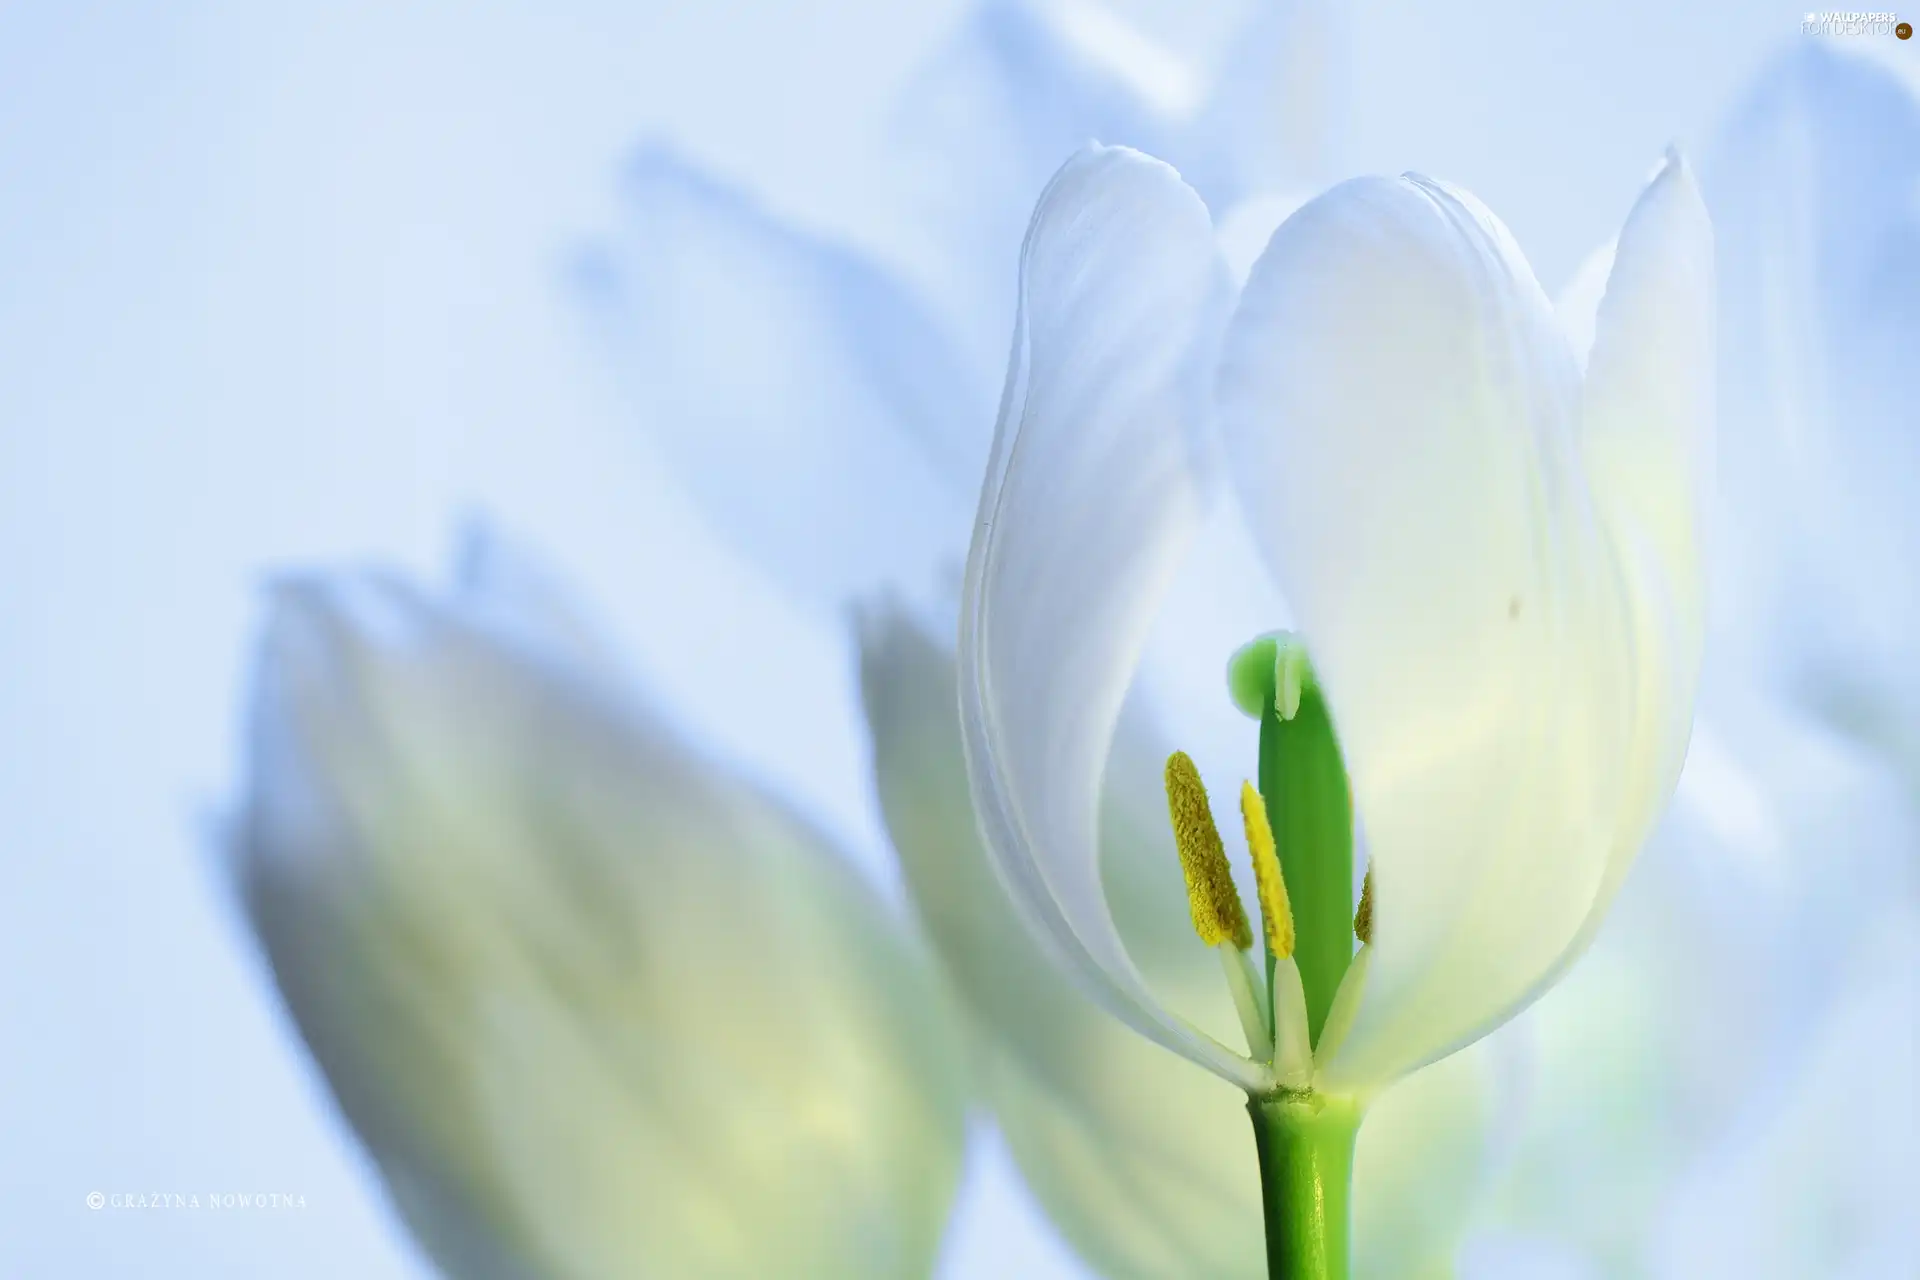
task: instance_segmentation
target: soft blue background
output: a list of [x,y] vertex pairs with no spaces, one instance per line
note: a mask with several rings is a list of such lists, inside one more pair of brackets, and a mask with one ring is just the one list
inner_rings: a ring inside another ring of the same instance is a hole
[[[885,876],[839,635],[788,613],[704,531],[621,411],[562,281],[568,253],[611,223],[614,168],[641,136],[663,133],[789,213],[827,229],[858,226],[885,102],[961,14],[958,3],[313,4],[0,4],[0,1276],[393,1276],[421,1270],[285,1022],[224,897],[205,833],[232,781],[232,723],[261,571],[279,562],[378,555],[437,570],[458,513],[483,508],[563,563],[615,621],[640,673],[690,726],[812,803]],[[1508,220],[1550,288],[1611,231],[1664,143],[1701,137],[1768,50],[1798,38],[1799,6],[1776,3],[1485,3],[1464,14],[1402,0],[1365,0],[1340,10],[1340,172],[1417,167],[1468,185]],[[948,1255],[951,1275],[1035,1274],[1072,1265],[1031,1213],[997,1146],[983,1140]],[[276,1191],[305,1196],[304,1213],[89,1212],[90,1193]],[[1206,57],[1230,27],[1231,5],[1189,19],[1147,0],[1120,7],[1188,53]]]

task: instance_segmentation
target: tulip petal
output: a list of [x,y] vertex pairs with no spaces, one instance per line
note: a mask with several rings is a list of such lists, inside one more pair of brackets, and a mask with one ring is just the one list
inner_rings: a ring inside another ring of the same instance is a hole
[[1258,192],[1323,186],[1334,139],[1334,107],[1338,97],[1337,16],[1328,0],[1261,0],[1233,36],[1212,94],[1185,137],[1179,155],[1180,166],[1214,209]]
[[1672,153],[1636,203],[1616,244],[1604,298],[1599,306],[1583,392],[1582,452],[1601,521],[1616,552],[1633,626],[1634,726],[1621,805],[1605,876],[1582,933],[1567,950],[1570,961],[1590,939],[1677,781],[1691,732],[1693,698],[1706,622],[1696,513],[1702,512],[1709,476],[1715,388],[1713,232],[1693,176],[1676,152]]
[[1554,300],[1556,315],[1584,375],[1594,342],[1598,313],[1614,264],[1616,242],[1611,240],[1589,253]]
[[958,562],[968,503],[984,462],[988,390],[954,355],[948,335],[908,291],[860,255],[787,226],[751,200],[658,148],[637,157],[625,180],[628,220],[620,236],[591,255],[578,272],[618,373],[646,429],[723,535],[789,589],[833,603],[885,581],[921,582],[942,556]]
[[1166,165],[1126,149],[1091,147],[1065,164],[1037,207],[1023,256],[1015,351],[968,567],[961,619],[960,670],[962,720],[971,784],[986,843],[1017,904],[1091,994],[1136,1029],[1242,1085],[1258,1088],[1265,1071],[1164,1009],[1150,993],[1120,940],[1102,890],[1096,833],[1100,783],[1116,720],[1155,609],[1202,512],[1189,437],[1200,402],[1194,375],[1223,286],[1206,209]]
[[462,530],[453,574],[457,600],[465,616],[504,642],[518,644],[544,660],[621,686],[628,682],[623,663],[595,620],[588,617],[538,554],[483,520],[473,519]]
[[1581,930],[1608,867],[1630,726],[1631,650],[1619,577],[1581,468],[1577,367],[1545,297],[1503,225],[1468,195],[1412,176],[1352,180],[1310,203],[1279,229],[1252,274],[1227,337],[1220,382],[1222,435],[1249,524],[1293,609],[1333,708],[1374,873],[1375,904],[1368,986],[1351,1033],[1328,1068],[1328,1087],[1373,1088],[1482,1034],[1521,1005]]

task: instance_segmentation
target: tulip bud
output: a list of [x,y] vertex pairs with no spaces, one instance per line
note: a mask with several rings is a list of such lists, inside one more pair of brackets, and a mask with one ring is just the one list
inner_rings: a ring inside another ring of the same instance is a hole
[[928,967],[883,904],[809,824],[774,799],[691,752],[566,640],[571,627],[502,627],[481,600],[439,601],[384,573],[296,576],[275,587],[254,679],[247,789],[233,828],[233,857],[245,907],[288,1006],[344,1114],[378,1165],[397,1209],[437,1264],[453,1276],[900,1276],[927,1272],[957,1179],[963,1108],[943,1006]]

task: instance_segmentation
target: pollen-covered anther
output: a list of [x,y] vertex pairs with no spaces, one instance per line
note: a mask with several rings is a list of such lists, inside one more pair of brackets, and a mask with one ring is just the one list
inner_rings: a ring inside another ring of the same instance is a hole
[[1372,873],[1370,867],[1364,876],[1361,896],[1354,920],[1353,928],[1355,936],[1362,944],[1371,944],[1373,913],[1372,882]]
[[1268,949],[1274,957],[1284,959],[1292,956],[1295,945],[1295,932],[1289,899],[1264,801],[1251,782],[1242,782],[1241,807],[1247,842],[1253,866],[1258,897]]
[[1230,941],[1242,951],[1252,945],[1251,929],[1230,872],[1223,845],[1197,767],[1185,752],[1176,752],[1166,761],[1165,780],[1171,821],[1189,895],[1193,924],[1201,940],[1211,947]]

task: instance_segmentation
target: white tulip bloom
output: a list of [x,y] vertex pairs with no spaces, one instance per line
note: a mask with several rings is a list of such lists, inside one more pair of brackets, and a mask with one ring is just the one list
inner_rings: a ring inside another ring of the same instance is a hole
[[[1705,212],[1686,166],[1671,155],[1625,223],[1586,377],[1525,261],[1500,222],[1464,192],[1420,178],[1352,180],[1309,203],[1276,231],[1221,334],[1224,277],[1206,207],[1169,167],[1127,149],[1091,147],[1067,163],[1038,204],[1023,252],[1017,337],[966,576],[959,657],[963,737],[983,835],[1015,900],[1058,963],[1121,1020],[1252,1095],[1257,1134],[1314,1130],[1297,1151],[1262,1140],[1263,1170],[1305,1159],[1331,1194],[1362,1107],[1393,1080],[1480,1037],[1538,996],[1583,950],[1675,782],[1687,743],[1702,621],[1693,514],[1712,402],[1712,240]],[[1234,697],[1261,721],[1260,788],[1241,792],[1268,945],[1264,980],[1197,774],[1176,755],[1166,784],[1198,932],[1221,953],[1248,1045],[1243,1054],[1178,1014],[1155,992],[1122,941],[1101,875],[1097,832],[1100,783],[1121,705],[1157,604],[1203,509],[1209,385],[1217,383],[1219,429],[1234,490],[1301,631],[1248,647],[1233,663]],[[1370,890],[1353,909],[1353,819],[1364,832]]]
[[798,814],[676,742],[620,685],[603,654],[563,612],[501,608],[502,590],[527,600],[526,577],[491,561],[479,591],[441,600],[380,572],[288,577],[275,590],[254,686],[249,782],[232,849],[247,910],[289,1007],[346,1117],[376,1160],[399,1213],[447,1274],[474,1277],[737,1276],[903,1277],[927,1274],[957,1178],[963,1124],[956,1051],[931,970],[876,896]]
[[[1241,1095],[1130,1032],[1049,967],[988,862],[971,818],[949,629],[926,624],[891,600],[869,607],[862,618],[862,684],[882,809],[916,906],[975,1026],[976,1086],[997,1115],[1019,1168],[1055,1226],[1100,1274],[1113,1280],[1265,1276],[1257,1170],[1247,1156]],[[1447,1275],[1453,1253],[1489,1178],[1494,1076],[1488,1054],[1475,1047],[1419,1074],[1376,1106],[1355,1153],[1356,1275],[1368,1280]],[[1236,1018],[1216,964],[1193,940],[1176,862],[1167,855],[1165,816],[1158,797],[1159,734],[1137,705],[1122,716],[1102,798],[1101,871],[1124,942],[1157,992],[1201,1024],[1226,1028]]]

